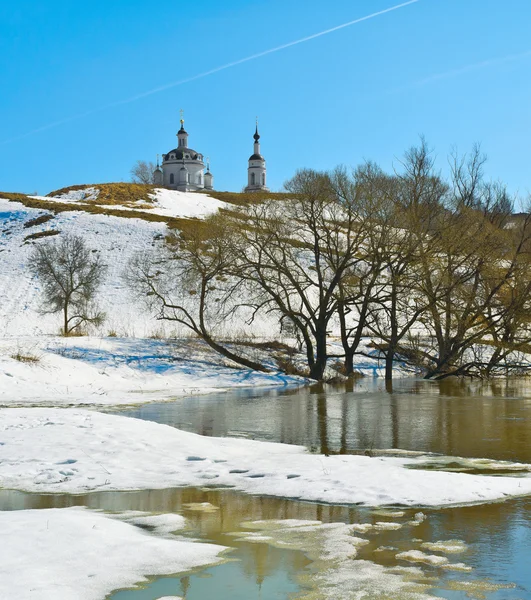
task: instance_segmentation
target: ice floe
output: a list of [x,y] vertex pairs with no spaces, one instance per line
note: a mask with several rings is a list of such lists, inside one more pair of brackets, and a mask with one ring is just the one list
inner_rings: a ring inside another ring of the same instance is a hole
[[[100,600],[114,589],[132,587],[146,580],[146,576],[178,573],[222,560],[220,555],[226,548],[222,546],[180,539],[173,539],[153,534],[138,527],[143,520],[125,522],[104,513],[77,507],[73,508],[14,511],[0,512],[0,598],[22,600]],[[182,523],[175,515],[156,517],[154,523],[166,529]]]

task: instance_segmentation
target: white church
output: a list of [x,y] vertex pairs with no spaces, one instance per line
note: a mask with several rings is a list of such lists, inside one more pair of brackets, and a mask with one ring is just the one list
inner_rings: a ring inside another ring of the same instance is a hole
[[[157,164],[153,177],[154,184],[181,191],[213,190],[213,176],[210,170],[209,162],[205,165],[203,154],[192,149],[188,145],[188,134],[184,128],[184,119],[181,113],[180,128],[177,134],[178,146],[162,156],[162,165]],[[260,137],[257,123],[254,137],[254,151],[248,161],[248,182],[244,192],[269,191],[266,185],[266,161],[260,153]]]

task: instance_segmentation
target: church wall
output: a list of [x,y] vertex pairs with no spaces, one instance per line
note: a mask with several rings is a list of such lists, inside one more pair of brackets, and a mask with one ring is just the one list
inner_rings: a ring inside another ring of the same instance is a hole
[[[262,174],[266,173],[265,161],[254,160],[256,161],[249,161],[248,176],[248,187],[257,188],[262,188],[267,183],[262,183]],[[253,184],[252,177],[253,173],[255,177]]]
[[[164,163],[162,167],[163,171],[163,185],[167,187],[178,188],[180,171],[183,165],[182,160],[170,163]],[[189,184],[192,189],[203,189],[204,185],[204,166],[201,162],[184,161],[189,173]],[[171,173],[174,177],[174,184],[171,183]],[[201,175],[201,183],[198,182],[198,176]]]

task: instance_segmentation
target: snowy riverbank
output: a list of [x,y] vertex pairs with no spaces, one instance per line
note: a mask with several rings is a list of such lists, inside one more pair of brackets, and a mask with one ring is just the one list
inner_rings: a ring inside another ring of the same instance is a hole
[[131,418],[78,409],[22,408],[0,410],[0,486],[4,488],[44,492],[83,493],[94,490],[119,490],[212,485],[230,486],[243,492],[339,504],[436,506],[500,500],[510,497],[531,494],[531,477],[494,477],[417,469],[426,461],[422,457],[400,458],[341,455],[327,456],[312,454],[300,446],[227,438],[210,438],[178,430],[169,426]]
[[209,393],[239,387],[279,387],[303,385],[307,382],[302,378],[285,375],[279,372],[262,373],[236,367],[197,341],[191,340],[168,342],[152,339],[33,337],[0,340],[0,404],[4,406],[39,405],[57,406],[66,405],[105,405],[138,404],[154,401],[166,400],[185,395]]

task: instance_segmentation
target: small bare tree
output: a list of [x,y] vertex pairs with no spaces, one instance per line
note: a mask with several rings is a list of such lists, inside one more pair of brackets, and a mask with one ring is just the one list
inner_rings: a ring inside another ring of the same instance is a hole
[[154,163],[142,160],[137,160],[130,172],[131,174],[131,179],[133,183],[141,184],[150,185],[154,183],[154,175],[155,167]]
[[29,270],[41,280],[43,301],[42,313],[63,313],[63,335],[68,336],[85,324],[101,325],[106,315],[94,306],[95,297],[104,275],[106,268],[98,256],[94,256],[81,236],[64,236],[60,241],[43,243],[35,246],[29,256],[28,265]]

